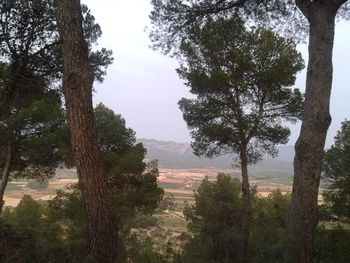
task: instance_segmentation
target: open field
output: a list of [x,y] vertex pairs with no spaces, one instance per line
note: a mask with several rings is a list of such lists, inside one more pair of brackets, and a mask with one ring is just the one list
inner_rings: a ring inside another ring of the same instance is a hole
[[[237,169],[221,169],[219,170],[214,168],[210,169],[179,169],[161,168],[160,171],[159,184],[164,188],[166,193],[170,193],[176,196],[185,196],[192,195],[194,190],[199,186],[203,178],[207,176],[211,180],[215,180],[217,173],[220,172],[226,173],[232,175],[233,177],[240,178],[240,171]],[[258,188],[259,194],[263,195],[267,195],[274,190],[278,188],[283,192],[291,192],[292,186],[292,178],[280,178],[252,177],[250,182],[252,186],[256,185]]]
[[[214,180],[218,172],[230,174],[239,179],[239,170],[235,169],[219,169],[215,168],[201,169],[186,169],[164,168],[160,168],[159,185],[164,188],[165,192],[174,196],[176,202],[181,202],[186,201],[193,202],[193,191],[197,189],[203,179],[206,175],[210,180]],[[78,181],[75,170],[58,170],[54,178],[50,179],[47,187],[40,187],[36,189],[27,186],[30,181],[20,180],[14,180],[9,183],[5,193],[5,206],[16,206],[19,202],[23,195],[30,195],[36,200],[49,200],[55,197],[57,189],[65,189]],[[292,188],[292,178],[290,177],[271,178],[263,177],[252,177],[250,182],[252,186],[256,185],[261,196],[266,196],[274,190],[278,188],[283,192],[291,192]]]
[[[193,191],[197,189],[204,177],[207,176],[211,180],[215,180],[217,173],[221,172],[232,175],[234,177],[240,179],[240,169],[219,169],[215,168],[203,169],[184,169],[162,168],[160,170],[159,183],[164,189],[166,193],[174,195],[175,199],[179,201],[183,200],[193,201]],[[258,194],[265,197],[276,189],[280,189],[284,193],[289,193],[292,191],[293,177],[277,177],[273,178],[259,176],[250,178],[250,186],[256,186],[258,190]],[[322,201],[322,193],[324,190],[321,182],[319,201]]]
[[56,191],[62,189],[66,189],[71,185],[77,183],[78,179],[74,178],[61,178],[59,179],[50,179],[47,188],[39,188],[35,189],[28,186],[29,181],[15,181],[9,182],[7,189],[6,189],[4,198],[5,202],[5,206],[17,206],[24,194],[25,195],[30,195],[33,199],[38,200],[42,200],[44,201],[53,199],[56,195]]

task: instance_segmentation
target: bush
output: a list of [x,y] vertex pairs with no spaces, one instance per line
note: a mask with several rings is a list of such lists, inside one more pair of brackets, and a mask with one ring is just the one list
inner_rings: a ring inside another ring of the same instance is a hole
[[315,258],[315,262],[326,263],[331,263],[335,262],[340,263],[346,263],[350,262],[350,230],[343,227],[339,225],[332,229],[328,229],[323,225],[319,225],[316,231],[316,238],[314,246]]
[[33,200],[30,196],[25,195],[20,202],[18,206],[12,210],[6,208],[2,215],[0,229],[3,238],[2,245],[0,252],[0,262],[36,262],[40,263],[61,262],[65,262],[64,241],[62,237],[62,228],[58,224],[47,219],[45,215],[46,207]]

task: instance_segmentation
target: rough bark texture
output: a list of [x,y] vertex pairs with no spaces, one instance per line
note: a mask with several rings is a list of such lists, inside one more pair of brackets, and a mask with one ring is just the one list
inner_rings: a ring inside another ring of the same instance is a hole
[[0,188],[0,214],[4,205],[4,199],[3,201],[5,191],[8,181],[11,167],[13,154],[13,148],[11,144],[10,142],[9,145],[7,147],[5,165],[3,171]]
[[242,183],[242,209],[243,213],[242,218],[242,233],[241,246],[239,258],[239,262],[246,262],[248,254],[249,241],[250,237],[251,227],[251,209],[250,190],[248,174],[248,161],[246,152],[245,150],[241,152],[241,161]]
[[296,154],[294,161],[294,179],[291,205],[288,218],[288,231],[284,255],[285,262],[301,263],[312,262],[312,255],[313,235],[314,229],[318,221],[318,206],[317,204],[323,152],[327,131],[331,121],[329,110],[330,97],[332,82],[332,56],[334,33],[335,16],[338,9],[343,1],[332,1],[328,0],[310,1],[304,1],[297,1],[298,6],[308,20],[310,26],[309,49],[309,62],[307,71],[307,75],[303,118],[301,132],[295,147]]
[[116,262],[117,238],[116,231],[116,227],[113,221],[110,197],[104,172],[101,152],[97,140],[97,134],[92,102],[92,87],[94,78],[93,73],[88,57],[88,47],[83,37],[81,8],[79,0],[56,0],[57,15],[58,25],[62,41],[64,68],[64,76],[63,85],[73,153],[79,177],[79,182],[82,193],[88,221],[88,251],[87,262],[101,263],[112,262]]

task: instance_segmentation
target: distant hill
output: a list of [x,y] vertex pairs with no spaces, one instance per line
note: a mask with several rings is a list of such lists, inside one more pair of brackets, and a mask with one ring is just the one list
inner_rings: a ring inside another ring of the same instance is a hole
[[[160,141],[152,139],[139,139],[138,142],[142,142],[144,146],[147,150],[147,154],[146,158],[150,160],[154,159],[158,159],[160,167],[184,169],[199,168],[213,168],[224,169],[231,168],[233,163],[233,158],[227,155],[218,157],[211,159],[198,157],[193,154],[189,143],[179,143],[171,141]],[[249,167],[251,176],[274,177],[282,177],[291,176],[293,168],[292,164],[294,156],[294,146],[281,146],[279,149],[279,154],[276,158],[266,157],[266,159],[256,165]]]
[[138,141],[143,143],[144,146],[147,150],[147,159],[158,159],[160,167],[175,168],[207,168],[211,167],[224,168],[231,168],[232,160],[229,156],[225,156],[212,159],[204,158],[200,158],[194,155],[191,148],[189,143],[180,143],[169,141],[161,141],[150,139],[139,139]]

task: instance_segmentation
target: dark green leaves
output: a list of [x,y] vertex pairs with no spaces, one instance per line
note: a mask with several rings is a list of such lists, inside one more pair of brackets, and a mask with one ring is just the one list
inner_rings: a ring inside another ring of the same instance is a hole
[[182,0],[152,0],[153,9],[150,16],[153,25],[150,36],[154,48],[160,50],[164,53],[169,53],[173,55],[178,55],[183,40],[194,34],[204,26],[210,20],[239,18],[249,25],[258,25],[267,27],[281,34],[299,40],[303,40],[308,32],[307,24],[304,17],[296,7],[295,1],[290,1],[280,0],[276,1],[262,0],[223,0],[219,1],[209,0],[196,0],[192,1]]
[[324,176],[331,181],[330,189],[324,193],[325,203],[336,216],[340,220],[350,221],[350,121],[346,120],[342,123],[341,128],[335,137],[334,145],[332,145],[330,149],[325,152],[323,167]]
[[98,133],[98,139],[103,151],[113,151],[119,153],[125,151],[125,147],[129,147],[134,144],[136,140],[135,136],[135,132],[130,128],[126,128],[125,124],[125,120],[119,115],[115,114],[112,110],[106,107],[101,103],[95,107],[94,111]]
[[184,262],[235,262],[239,245],[241,217],[241,202],[240,195],[241,189],[239,180],[233,179],[228,175],[222,174],[218,174],[216,182],[209,181],[208,178],[204,179],[195,194],[195,204],[185,208],[184,215],[189,222],[188,227],[189,231],[193,233],[193,237],[185,247],[183,255]]
[[190,88],[191,93],[195,95],[195,99],[183,99],[178,103],[189,128],[193,129],[192,134],[194,141],[192,145],[196,154],[211,157],[218,154],[228,153],[239,154],[242,149],[248,149],[248,159],[253,163],[259,160],[263,153],[275,154],[275,145],[288,142],[289,129],[283,126],[284,121],[295,122],[301,115],[303,97],[299,90],[292,90],[288,87],[293,85],[295,80],[295,74],[304,67],[303,61],[300,54],[295,49],[295,44],[291,40],[285,39],[264,28],[247,30],[239,18],[233,19],[209,19],[202,29],[197,31],[182,42],[180,52],[182,64],[177,71]]

